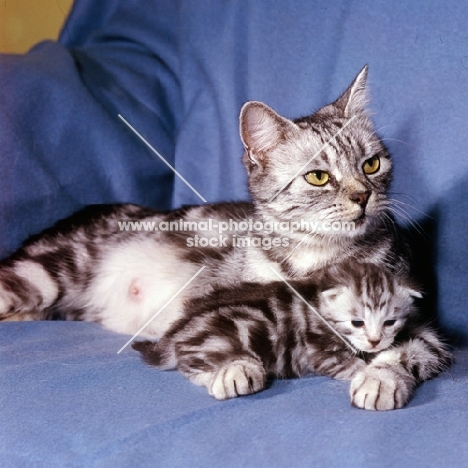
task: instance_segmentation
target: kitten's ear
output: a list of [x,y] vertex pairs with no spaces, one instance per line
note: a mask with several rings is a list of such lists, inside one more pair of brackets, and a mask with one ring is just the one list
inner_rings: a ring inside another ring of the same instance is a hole
[[366,84],[368,72],[368,66],[366,65],[359,73],[347,90],[343,94],[333,105],[341,109],[345,117],[350,117],[356,114],[363,113],[365,109],[368,99],[366,88]]
[[325,303],[333,303],[338,296],[342,294],[345,288],[344,286],[337,286],[339,287],[335,287],[321,291],[320,295],[322,299]]
[[397,279],[398,283],[397,283],[399,288],[404,295],[408,295],[413,298],[423,299],[423,292],[421,291],[421,287],[418,283],[408,277],[404,277]]
[[286,135],[288,131],[295,128],[295,124],[291,121],[282,117],[269,107],[262,103],[257,101],[250,101],[243,105],[240,114],[240,135],[247,153],[252,163],[263,167],[268,151],[276,146]]
[[411,297],[421,299],[423,298],[423,293],[411,287],[405,287],[406,291]]

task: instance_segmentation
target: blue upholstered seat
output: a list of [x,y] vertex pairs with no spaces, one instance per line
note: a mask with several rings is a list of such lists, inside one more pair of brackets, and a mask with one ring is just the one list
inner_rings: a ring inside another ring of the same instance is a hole
[[405,204],[399,220],[409,228],[425,278],[427,312],[437,312],[440,324],[453,340],[457,360],[450,372],[422,385],[408,407],[394,412],[372,413],[350,407],[346,384],[317,376],[276,382],[260,394],[219,403],[175,372],[159,372],[144,365],[132,349],[116,354],[127,339],[92,324],[64,322],[0,323],[0,466],[16,467],[37,466],[253,466],[466,467],[468,463],[468,315],[466,308],[468,296],[468,4],[454,0],[439,2],[338,1],[331,2],[250,0],[107,1],[77,0],[59,41],[40,44],[24,56],[0,56],[0,256],[7,256],[27,237],[89,203],[134,202],[163,209],[203,201],[133,134],[117,114],[129,121],[208,202],[247,199],[246,176],[240,162],[242,148],[238,133],[238,113],[245,100],[262,100],[287,117],[302,116],[337,98],[366,62],[369,66],[369,88],[376,127],[394,156],[395,173],[392,196]]

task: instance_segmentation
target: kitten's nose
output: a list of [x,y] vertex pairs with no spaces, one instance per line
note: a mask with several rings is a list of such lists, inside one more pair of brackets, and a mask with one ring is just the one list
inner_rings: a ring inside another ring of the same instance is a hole
[[380,343],[381,339],[374,339],[372,340],[370,339],[368,340],[372,347],[375,347]]
[[363,207],[365,207],[367,203],[371,193],[370,189],[366,191],[361,191],[363,192],[357,191],[352,193],[349,198],[352,201]]

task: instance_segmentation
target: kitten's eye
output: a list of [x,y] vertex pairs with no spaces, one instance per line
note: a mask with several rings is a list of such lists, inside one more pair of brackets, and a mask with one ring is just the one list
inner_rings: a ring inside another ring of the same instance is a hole
[[360,320],[352,320],[351,322],[354,327],[359,328],[363,327],[365,323],[364,321]]
[[389,327],[394,325],[396,321],[397,320],[387,320],[385,321],[384,322],[384,326]]
[[362,168],[364,173],[369,175],[372,174],[377,173],[380,168],[380,161],[379,157],[376,155],[364,161]]
[[308,173],[304,176],[307,182],[312,185],[317,186],[324,186],[329,180],[329,175],[327,172],[319,170],[315,170]]

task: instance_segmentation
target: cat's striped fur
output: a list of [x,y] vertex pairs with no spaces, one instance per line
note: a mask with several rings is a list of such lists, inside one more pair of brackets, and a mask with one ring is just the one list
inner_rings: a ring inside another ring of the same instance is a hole
[[[307,279],[315,271],[328,265],[351,258],[372,263],[390,271],[406,271],[408,267],[406,256],[395,234],[386,194],[391,178],[391,162],[389,154],[375,132],[365,109],[367,66],[359,74],[345,93],[336,101],[308,117],[293,121],[282,117],[260,102],[250,102],[244,105],[240,117],[240,134],[245,147],[244,161],[248,174],[253,203],[230,203],[191,207],[164,213],[132,205],[87,208],[31,240],[21,249],[0,264],[0,320],[40,319],[57,317],[93,321],[117,332],[134,334],[171,299],[175,297],[143,332],[148,337],[159,337],[181,316],[183,303],[219,287],[236,287],[241,282],[269,283],[277,280],[272,268],[291,280]],[[251,219],[265,223],[311,222],[354,223],[355,230],[332,230],[317,232],[308,228],[293,232],[285,231],[223,232],[228,241],[224,247],[189,247],[188,239],[197,235],[216,240],[220,232],[199,230],[175,232],[155,231],[122,231],[117,223],[129,221],[161,222],[175,220],[202,222],[210,218],[218,222],[238,221]],[[235,237],[248,235],[265,242],[279,236],[281,244],[269,250],[255,244],[240,249],[231,244]],[[308,180],[313,175],[327,175],[327,183],[317,187]],[[370,160],[379,164],[372,174],[363,170]],[[206,267],[182,293],[177,293],[202,267]]]
[[192,301],[187,304],[184,318],[175,323],[159,342],[136,342],[132,346],[141,352],[146,362],[161,369],[177,369],[195,384],[205,386],[211,395],[218,399],[225,399],[257,392],[264,388],[268,376],[284,377],[299,377],[312,372],[351,381],[351,400],[354,405],[367,409],[388,410],[402,407],[407,403],[417,384],[437,375],[449,362],[450,354],[434,330],[423,323],[413,304],[413,298],[421,295],[404,275],[392,275],[372,264],[349,264],[333,267],[314,281],[285,283],[279,282],[267,285],[243,284],[234,289],[217,290],[207,297]]

